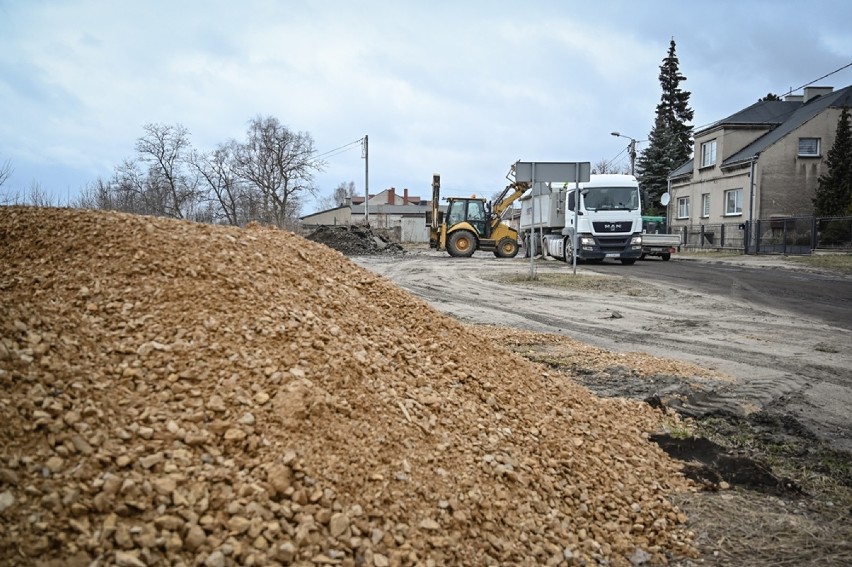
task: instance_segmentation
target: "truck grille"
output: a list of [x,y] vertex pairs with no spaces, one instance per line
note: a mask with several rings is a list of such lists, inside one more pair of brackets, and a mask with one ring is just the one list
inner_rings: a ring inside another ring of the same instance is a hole
[[632,236],[620,237],[598,237],[597,239],[601,251],[606,252],[620,252],[625,250]]
[[608,233],[619,232],[617,233],[631,232],[632,228],[632,222],[628,221],[618,221],[602,222],[593,222],[593,228],[596,233]]

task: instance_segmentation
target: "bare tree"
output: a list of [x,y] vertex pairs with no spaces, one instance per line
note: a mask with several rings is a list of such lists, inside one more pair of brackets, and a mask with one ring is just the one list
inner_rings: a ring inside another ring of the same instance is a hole
[[232,141],[227,144],[220,144],[217,149],[207,154],[193,154],[191,161],[208,191],[209,210],[212,216],[212,222],[223,222],[235,226],[244,225],[249,219],[248,213],[249,189],[245,183],[235,174],[234,157],[238,147],[236,142]]
[[72,206],[76,208],[107,210],[120,210],[117,201],[112,185],[107,181],[102,178],[98,179],[82,188],[76,200],[72,202]]
[[602,158],[596,162],[593,167],[593,173],[600,174],[608,174],[619,173],[620,168],[610,161],[605,158]]
[[178,218],[187,218],[199,202],[198,181],[194,175],[188,174],[186,166],[191,152],[188,130],[180,125],[173,126],[149,123],[144,126],[145,135],[137,140],[136,149],[140,160],[149,166],[146,190],[160,198],[159,207],[162,215]]
[[309,134],[291,132],[275,118],[258,116],[250,121],[245,143],[237,146],[234,163],[235,171],[238,176],[258,189],[262,197],[260,220],[284,227],[299,214],[301,194],[316,194],[313,178],[314,172],[321,171],[325,164],[314,156],[313,140]]
[[52,207],[58,205],[58,200],[43,189],[39,183],[33,180],[28,190],[27,201],[31,206],[40,207]]
[[8,158],[0,167],[0,186],[1,188],[11,175],[13,171],[11,164],[11,162]]
[[320,208],[326,210],[347,205],[356,193],[356,187],[354,182],[350,181],[340,183],[335,189],[331,196],[321,198],[317,201]]

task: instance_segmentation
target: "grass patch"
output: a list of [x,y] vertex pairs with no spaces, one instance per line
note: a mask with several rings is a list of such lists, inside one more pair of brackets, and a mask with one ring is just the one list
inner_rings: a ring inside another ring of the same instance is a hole
[[691,257],[710,258],[726,258],[742,256],[743,252],[739,250],[710,250],[706,251],[692,250],[684,251],[678,254],[679,257],[687,258]]
[[791,434],[780,433],[775,426],[768,429],[761,427],[759,420],[716,416],[695,420],[695,428],[698,434],[736,452],[745,452],[768,465],[774,475],[792,478],[809,494],[818,495],[848,508],[852,505],[852,460],[849,453],[835,450],[815,440]]
[[620,277],[614,278],[603,276],[591,276],[579,274],[545,273],[539,273],[532,277],[527,274],[499,275],[498,280],[511,284],[521,284],[581,291],[607,292],[625,294],[634,297],[650,294],[648,289]]
[[788,258],[790,261],[810,267],[837,272],[848,275],[852,275],[852,254],[813,254],[808,256],[792,256]]

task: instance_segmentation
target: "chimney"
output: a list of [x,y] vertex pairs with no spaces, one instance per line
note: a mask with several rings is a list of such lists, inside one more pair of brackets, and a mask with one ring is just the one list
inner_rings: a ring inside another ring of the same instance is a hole
[[785,96],[784,100],[788,102],[803,102],[804,98],[803,95],[794,95],[790,94]]
[[403,205],[408,205],[409,203],[409,192],[408,188],[404,188]]
[[387,204],[390,205],[395,205],[395,188],[391,186],[388,191]]
[[809,101],[821,96],[829,94],[833,91],[833,87],[805,87],[804,92],[804,103],[808,103]]

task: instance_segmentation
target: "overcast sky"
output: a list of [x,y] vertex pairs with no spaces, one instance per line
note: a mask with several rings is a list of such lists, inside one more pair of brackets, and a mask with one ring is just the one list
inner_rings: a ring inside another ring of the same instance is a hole
[[[750,105],[769,92],[783,94],[852,63],[852,3],[847,0],[798,2],[744,0],[703,2],[629,1],[502,1],[173,0],[0,0],[0,165],[9,160],[14,170],[3,191],[26,190],[35,183],[66,204],[89,182],[110,177],[116,165],[132,155],[145,123],[186,126],[195,147],[205,152],[230,139],[244,140],[248,120],[256,116],[274,116],[291,130],[310,134],[320,155],[369,135],[369,187],[372,194],[392,186],[427,198],[433,173],[441,173],[443,194],[478,194],[489,197],[506,184],[505,176],[514,161],[602,161],[627,165],[627,139],[610,136],[614,130],[641,141],[647,138],[660,97],[659,68],[673,37],[697,127],[707,125]],[[342,182],[354,181],[359,192],[364,191],[364,165],[359,143],[326,158],[327,166],[315,179],[322,196]],[[852,84],[852,66],[815,83],[839,88]],[[312,212],[317,206],[310,200],[302,213]]]

